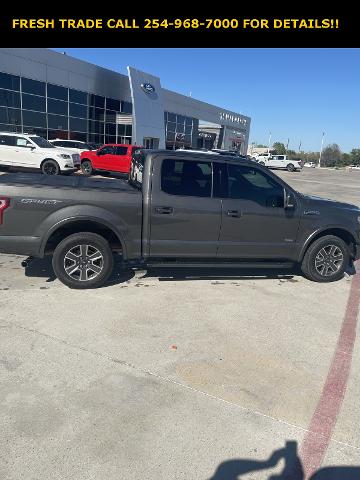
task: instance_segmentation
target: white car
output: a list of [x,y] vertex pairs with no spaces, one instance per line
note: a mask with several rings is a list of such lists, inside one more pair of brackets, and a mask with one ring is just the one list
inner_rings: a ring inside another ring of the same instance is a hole
[[259,164],[264,165],[269,168],[280,169],[285,169],[291,172],[296,171],[301,171],[302,167],[300,161],[288,159],[286,155],[272,155],[267,158],[259,156],[257,160]]
[[85,142],[74,140],[54,139],[56,140],[50,140],[48,141],[56,147],[64,148],[80,155],[82,152],[92,150],[94,149],[91,145]]
[[0,166],[39,169],[45,174],[50,175],[57,175],[63,173],[70,173],[76,170],[80,167],[80,155],[65,149],[56,147],[42,137],[36,135],[4,132],[0,132]]
[[360,165],[351,165],[347,168],[349,168],[349,170],[360,170]]
[[305,164],[304,162],[304,167],[313,168],[317,167],[315,166],[317,165],[313,162],[306,162]]

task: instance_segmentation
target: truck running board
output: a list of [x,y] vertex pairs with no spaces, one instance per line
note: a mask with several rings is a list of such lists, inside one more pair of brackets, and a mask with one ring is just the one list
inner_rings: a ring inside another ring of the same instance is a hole
[[274,269],[281,268],[292,268],[295,264],[292,262],[242,262],[206,263],[196,262],[198,263],[190,262],[148,262],[143,266],[150,268],[177,268],[181,267],[192,268],[225,268],[223,269],[232,268],[238,269],[245,268],[251,269],[256,268],[262,268],[260,269],[270,268]]

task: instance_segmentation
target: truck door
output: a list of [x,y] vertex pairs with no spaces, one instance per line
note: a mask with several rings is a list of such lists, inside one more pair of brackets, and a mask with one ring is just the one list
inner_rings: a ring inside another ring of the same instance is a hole
[[213,187],[213,171],[212,162],[195,159],[166,158],[158,162],[154,162],[153,180],[150,207],[150,257],[170,257],[187,258],[192,257],[196,258],[203,257],[216,258],[221,218],[221,199],[212,197]]
[[298,207],[292,210],[284,209],[284,190],[282,184],[278,183],[274,178],[256,167],[228,163],[227,168],[227,194],[223,200],[221,232],[219,242],[218,257],[226,258],[263,259],[292,259],[296,252],[296,242],[300,216]]

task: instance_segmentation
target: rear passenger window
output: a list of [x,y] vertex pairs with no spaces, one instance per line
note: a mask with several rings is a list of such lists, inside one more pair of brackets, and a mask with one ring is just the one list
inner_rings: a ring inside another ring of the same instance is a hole
[[117,155],[126,155],[127,153],[127,147],[122,147],[118,146],[116,147],[115,148],[115,152],[113,152]]
[[2,135],[0,135],[0,145],[15,146],[15,138],[17,137],[12,136]]
[[165,159],[162,164],[161,173],[161,190],[172,195],[207,197],[211,197],[212,183],[212,167],[210,162],[203,162],[189,161],[170,159]]

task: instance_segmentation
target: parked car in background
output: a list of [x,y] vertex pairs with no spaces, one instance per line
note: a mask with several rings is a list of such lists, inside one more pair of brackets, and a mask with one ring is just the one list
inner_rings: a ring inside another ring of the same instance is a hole
[[79,155],[84,151],[94,150],[95,149],[92,145],[92,144],[80,141],[74,140],[57,139],[53,140],[48,141],[57,147],[65,148],[79,154]]
[[287,155],[271,155],[268,157],[263,156],[258,158],[258,163],[265,166],[269,168],[280,169],[285,169],[291,172],[296,171],[301,171],[302,167],[301,162],[297,160],[288,159]]
[[349,168],[349,170],[360,170],[360,165],[351,165],[347,168]]
[[135,151],[142,147],[134,145],[122,144],[106,144],[97,150],[88,151],[82,152],[80,160],[82,173],[86,176],[90,176],[96,171],[117,172],[125,175],[129,175],[132,156]]
[[304,167],[313,168],[317,167],[315,166],[317,165],[313,162],[305,162],[304,165]]
[[42,137],[35,135],[5,132],[0,132],[0,166],[15,168],[40,169],[44,174],[51,175],[56,175],[64,173],[70,173],[78,169],[80,165],[80,158],[79,154],[63,148],[58,148]]

